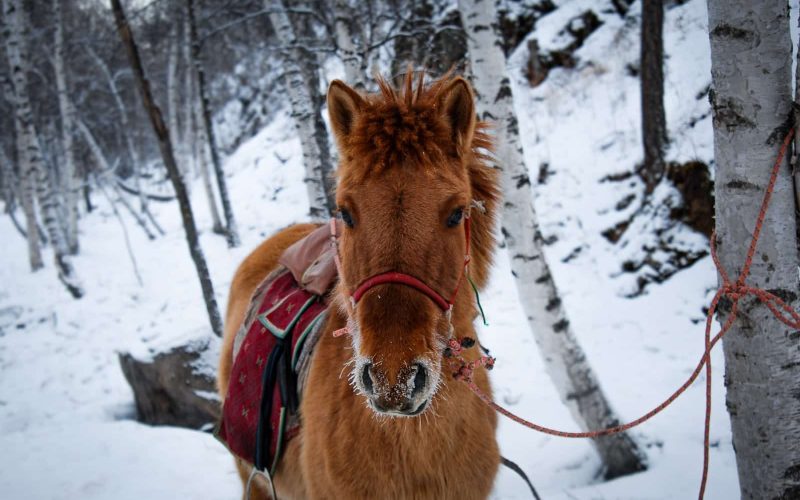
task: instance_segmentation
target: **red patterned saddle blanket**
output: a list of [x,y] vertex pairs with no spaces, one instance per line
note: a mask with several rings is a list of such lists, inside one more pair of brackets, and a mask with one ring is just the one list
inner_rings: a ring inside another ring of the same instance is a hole
[[244,322],[237,334],[234,344],[234,361],[227,395],[223,405],[222,417],[215,434],[235,455],[253,464],[259,469],[274,472],[286,443],[299,431],[298,407],[303,384],[314,345],[323,326],[328,305],[323,297],[300,287],[289,269],[281,267],[274,272],[256,289]]

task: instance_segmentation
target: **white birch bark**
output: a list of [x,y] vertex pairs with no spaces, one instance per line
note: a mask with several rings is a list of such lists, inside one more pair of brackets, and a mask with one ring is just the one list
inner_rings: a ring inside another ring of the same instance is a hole
[[80,298],[84,292],[70,261],[68,247],[60,221],[58,199],[52,185],[52,180],[44,163],[33,117],[33,113],[28,91],[29,56],[27,50],[28,22],[22,0],[3,0],[2,3],[6,26],[6,52],[11,70],[15,100],[14,104],[16,119],[21,123],[20,138],[22,146],[22,154],[28,177],[36,185],[36,196],[42,216],[54,253],[55,263],[59,278],[74,298]]
[[61,120],[61,137],[64,159],[63,180],[66,217],[66,234],[68,247],[71,254],[77,254],[79,250],[78,231],[78,200],[80,179],[77,172],[73,147],[74,120],[73,111],[68,101],[68,92],[64,55],[64,30],[61,4],[62,0],[53,0],[53,9],[55,17],[54,63],[59,109]]
[[300,65],[301,55],[299,49],[295,47],[295,37],[294,30],[285,9],[283,2],[279,0],[265,0],[265,7],[270,10],[269,17],[279,42],[284,48],[282,52],[285,86],[291,105],[291,114],[301,142],[302,154],[306,175],[304,181],[306,185],[309,199],[309,213],[312,220],[320,221],[330,217],[323,180],[324,172],[320,149],[315,137],[315,126],[314,105]]
[[364,90],[365,86],[365,74],[354,38],[352,27],[352,23],[357,22],[353,15],[353,9],[348,0],[336,0],[334,3],[334,15],[335,21],[334,25],[336,42],[345,71],[345,79],[348,84],[357,90]]
[[[336,206],[335,195],[334,166],[329,135],[323,116],[323,106],[326,102],[326,93],[321,92],[320,80],[321,68],[325,58],[308,47],[311,44],[296,44],[298,59],[303,73],[303,77],[312,103],[311,114],[314,124],[314,135],[319,151],[319,159],[323,189],[326,195],[326,206],[329,213],[333,213]],[[314,40],[318,37],[310,16],[288,16],[293,28],[295,38],[301,40]],[[291,7],[311,10],[315,7],[312,1],[303,0],[292,2]]]
[[5,201],[7,213],[10,209],[10,208],[15,206],[15,201],[18,196],[17,194],[20,190],[19,181],[13,170],[11,162],[5,152],[4,148],[0,147],[0,177],[2,180],[2,199]]
[[26,223],[28,252],[31,269],[33,271],[43,268],[44,265],[41,253],[41,241],[36,213],[35,198],[35,181],[25,153],[26,148],[22,141],[23,134],[22,131],[23,126],[20,120],[15,117],[17,158],[19,159],[20,173],[20,196],[25,217]]
[[[468,37],[468,50],[480,119],[494,124],[497,138],[496,153],[501,171],[504,201],[501,229],[521,303],[548,372],[563,402],[570,410],[575,420],[583,430],[601,429],[620,424],[619,420],[604,395],[587,359],[572,330],[542,249],[543,243],[533,202],[533,190],[523,155],[511,88],[497,31],[495,7],[491,0],[459,0],[458,4],[463,24]],[[644,469],[643,456],[627,432],[592,440],[603,461],[606,477],[614,477]]]
[[[793,154],[792,157],[792,171],[796,210],[800,211],[800,134],[795,134]],[[793,114],[795,126],[800,125],[800,50],[797,50],[796,56],[795,91],[795,98],[793,106]],[[800,47],[800,35],[797,41],[797,47]],[[800,29],[800,16],[798,16],[798,26]]]
[[[714,122],[716,229],[719,257],[729,276],[735,281],[743,265],[770,172],[788,128],[791,109],[791,47],[788,4],[784,1],[709,0],[708,5],[709,29],[712,64],[712,106]],[[778,322],[766,307],[750,297],[739,301],[737,319],[723,340],[725,360],[726,402],[731,421],[742,499],[800,499],[800,333]],[[791,175],[787,163],[780,171],[747,283],[767,290],[781,297],[796,311],[800,305],[795,210]],[[719,322],[727,320],[731,302],[721,304]]]
[[[16,154],[19,164],[19,183],[17,195],[20,200],[26,223],[26,234],[29,262],[32,271],[36,271],[44,266],[41,253],[41,243],[35,209],[35,185],[30,177],[31,171],[27,164],[25,152],[25,147],[22,143],[22,123],[15,114],[14,120],[15,126],[15,132],[14,142],[16,150]],[[16,98],[11,81],[2,77],[2,89],[6,100],[14,105]],[[0,31],[6,30],[0,15]]]
[[[23,238],[29,243],[27,229],[21,225],[17,219],[16,212],[17,205],[23,189],[20,180],[14,171],[12,163],[2,148],[0,148],[0,172],[2,175],[3,192],[2,197],[5,202],[5,213],[8,214],[13,224]],[[38,250],[38,234],[36,241]],[[36,270],[32,265],[32,270]],[[29,250],[29,256],[31,255]],[[34,264],[34,262],[29,263]]]

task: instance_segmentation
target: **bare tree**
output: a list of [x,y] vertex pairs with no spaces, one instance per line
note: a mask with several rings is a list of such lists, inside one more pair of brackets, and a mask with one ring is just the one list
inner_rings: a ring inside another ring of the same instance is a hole
[[[204,128],[200,126],[202,119],[202,110],[199,104],[199,100],[195,100],[191,105],[194,113],[187,114],[187,118],[192,125],[191,131],[186,131],[191,133],[191,144],[193,148],[193,155],[196,165],[196,169],[200,172],[212,220],[212,231],[218,234],[225,234],[225,230],[222,224],[217,206],[216,197],[209,167],[209,157],[210,153],[208,147],[209,142],[204,133]],[[197,89],[195,80],[195,84],[190,95],[195,95]]]
[[[323,108],[326,103],[326,94],[321,91],[320,79],[322,62],[320,54],[313,50],[306,44],[295,43],[295,47],[300,57],[299,61],[312,105],[312,117],[314,128],[314,139],[317,144],[319,157],[318,161],[320,165],[322,185],[326,194],[326,206],[330,214],[334,212],[336,205],[335,198],[334,165],[332,160],[331,145],[327,128],[323,116]],[[314,19],[311,15],[302,14],[288,15],[297,38],[310,41],[320,39],[316,33]],[[313,4],[307,0],[295,0],[293,7],[301,12],[312,12]]]
[[[795,201],[796,216],[800,218],[800,134],[795,133],[794,144],[792,159],[792,167]],[[795,69],[795,99],[793,105],[793,116],[795,127],[800,126],[800,49],[796,54]],[[798,245],[800,245],[800,227],[798,227]],[[798,17],[798,27],[800,27],[800,17]],[[798,40],[798,47],[800,47],[800,40]]]
[[291,106],[291,113],[300,139],[306,176],[305,181],[308,193],[311,219],[320,220],[329,216],[335,206],[331,189],[326,189],[326,183],[332,188],[330,172],[325,169],[319,143],[315,136],[318,130],[316,126],[315,105],[307,83],[304,78],[304,70],[302,63],[304,54],[297,45],[295,32],[282,0],[265,0],[266,6],[270,13],[269,17],[282,48],[285,84]]
[[[543,251],[543,241],[534,206],[533,192],[520,140],[517,118],[513,106],[513,95],[497,28],[494,0],[459,0],[458,4],[464,28],[468,36],[468,48],[479,117],[495,124],[498,141],[496,154],[502,174],[504,205],[501,228],[520,300],[549,374],[562,400],[583,430],[601,429],[619,424],[619,420],[603,393],[598,381],[572,330]],[[643,457],[636,444],[626,432],[597,439],[593,442],[603,461],[606,478],[615,477],[644,469]]]
[[80,180],[76,167],[73,147],[74,121],[71,107],[68,103],[68,97],[69,91],[66,78],[64,38],[64,27],[61,0],[53,0],[53,10],[55,17],[54,64],[58,97],[59,110],[61,117],[61,140],[63,152],[63,180],[64,202],[66,214],[66,235],[68,248],[71,254],[77,254],[79,249],[78,232],[78,187]]
[[[82,297],[84,292],[70,261],[69,251],[60,219],[58,201],[51,177],[44,163],[29,96],[28,75],[30,61],[27,44],[29,33],[27,14],[24,10],[22,0],[2,0],[5,26],[4,33],[6,52],[11,70],[15,115],[19,125],[18,138],[21,146],[19,150],[22,156],[19,162],[25,167],[27,180],[35,184],[36,197],[53,250],[55,263],[59,278],[74,298]],[[33,228],[29,227],[28,233],[33,233]]]
[[362,64],[363,56],[359,56],[359,52],[356,40],[357,39],[355,25],[358,21],[354,14],[354,10],[349,0],[335,0],[333,8],[334,20],[335,38],[340,57],[343,63],[345,71],[345,79],[349,85],[358,90],[364,90],[365,86],[365,72]]
[[663,29],[664,9],[662,0],[642,0],[642,12],[640,58],[641,74],[641,111],[644,154],[644,163],[641,170],[641,175],[645,182],[646,194],[651,194],[664,175],[665,169],[665,161],[664,157],[667,140],[666,120],[664,106],[663,39]]
[[[716,224],[718,255],[728,275],[734,280],[741,271],[759,209],[781,141],[788,132],[791,107],[791,47],[788,4],[784,1],[710,0],[708,6],[712,69],[712,88],[711,99],[714,127]],[[797,332],[776,320],[765,306],[753,299],[738,299],[738,316],[723,341],[725,360],[726,402],[731,422],[742,499],[800,499],[800,399],[797,392],[800,375],[800,352]],[[768,289],[796,310],[800,304],[798,297],[798,257],[792,181],[788,166],[783,166],[777,179],[747,284]],[[726,323],[731,306],[730,302],[720,306],[719,322]]]
[[151,93],[149,83],[145,75],[137,47],[130,28],[119,0],[111,0],[116,26],[126,51],[144,107],[150,119],[153,130],[157,138],[162,158],[167,169],[178,200],[190,254],[195,265],[203,293],[204,299],[212,330],[218,336],[222,337],[222,323],[207,264],[201,248],[188,194],[176,163],[169,135],[160,110],[156,104]]
[[228,193],[227,187],[215,137],[210,108],[209,98],[207,94],[205,79],[205,72],[202,58],[200,42],[197,33],[196,18],[194,6],[194,0],[187,0],[187,8],[189,19],[190,39],[192,48],[191,52],[196,74],[197,84],[196,88],[202,109],[202,123],[210,152],[215,173],[221,203],[226,221],[226,236],[229,247],[235,247],[240,244],[238,232]]
[[3,148],[0,148],[0,184],[2,188],[2,198],[5,203],[5,213],[9,216],[18,232],[27,240],[27,231],[18,221],[15,214],[17,203],[17,198],[16,193],[19,193],[21,189],[18,178],[14,171],[13,167]]
[[[126,133],[122,134],[130,162],[135,185],[135,192],[139,201],[139,209],[147,218],[155,229],[161,234],[165,234],[149,208],[147,197],[141,183],[142,175],[142,162],[133,141],[131,124],[128,110],[116,82],[116,78],[111,72],[107,64],[92,47],[88,45],[86,49],[88,54],[106,79],[108,86],[119,115],[119,122],[121,127]],[[87,134],[95,139],[86,125],[83,133],[86,138]],[[149,235],[151,234],[145,223],[145,230]]]
[[[32,272],[44,267],[41,252],[41,243],[36,216],[35,203],[35,187],[31,176],[31,172],[26,160],[25,147],[22,143],[22,131],[23,125],[15,113],[14,120],[14,143],[20,172],[17,193],[21,203],[26,223],[26,237],[28,250],[29,262]],[[4,97],[9,102],[15,102],[14,90],[9,79],[2,76],[1,80]],[[2,16],[0,16],[0,31],[6,32],[6,28],[2,23]]]
[[188,159],[188,155],[180,133],[179,118],[180,100],[178,96],[178,86],[180,81],[178,75],[180,47],[183,44],[177,24],[170,30],[167,62],[166,87],[167,125],[170,132],[170,139],[180,160],[179,166],[187,188],[191,194],[191,171]]
[[[113,190],[117,193],[119,200],[142,229],[150,240],[154,240],[156,237],[150,230],[143,216],[130,205],[125,198],[119,191],[119,187],[115,181],[116,177],[115,170],[103,152],[95,136],[88,127],[82,118],[78,117],[76,121],[77,128],[95,159],[100,171],[95,173],[95,177],[98,183],[105,183],[111,185]],[[106,197],[107,195],[102,185],[98,185]]]

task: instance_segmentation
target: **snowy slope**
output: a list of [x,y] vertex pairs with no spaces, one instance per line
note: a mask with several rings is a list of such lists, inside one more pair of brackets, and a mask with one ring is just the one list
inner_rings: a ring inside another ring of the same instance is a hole
[[[170,428],[153,428],[134,422],[133,396],[119,369],[116,352],[132,350],[138,354],[177,339],[210,336],[207,319],[175,204],[151,204],[168,235],[151,243],[129,218],[126,222],[144,285],[139,287],[123,244],[122,230],[104,199],[94,199],[101,207],[82,221],[82,254],[74,261],[88,292],[84,300],[74,301],[66,297],[51,268],[32,275],[27,271],[26,247],[6,217],[0,218],[0,240],[4,241],[0,269],[0,445],[0,499],[48,499],[159,498],[224,499],[238,496],[238,478],[228,452],[209,434]],[[302,218],[307,204],[300,163],[299,142],[292,138],[288,117],[283,115],[238,150],[227,162],[244,245],[231,252],[221,237],[211,234],[209,217],[199,181],[195,186],[194,206],[203,232],[200,240],[208,259],[219,302],[224,306],[229,283],[238,262],[269,233]]]
[[[150,243],[132,221],[126,219],[144,286],[138,286],[123,244],[121,230],[107,203],[98,197],[99,209],[82,220],[82,255],[74,261],[89,294],[81,302],[66,298],[50,267],[32,276],[26,267],[25,245],[6,217],[0,218],[0,445],[0,499],[96,499],[239,498],[239,481],[227,452],[210,435],[181,429],[148,427],[133,421],[133,397],[118,368],[117,351],[143,352],[175,339],[208,335],[205,313],[174,203],[157,206],[157,216],[169,235]],[[657,404],[684,381],[702,354],[702,307],[708,302],[717,278],[707,258],[635,299],[624,298],[631,278],[619,273],[620,263],[648,238],[648,227],[636,228],[630,249],[609,244],[599,233],[626,215],[612,208],[627,193],[641,194],[640,184],[599,182],[604,176],[631,170],[640,157],[638,80],[626,75],[624,66],[638,57],[638,27],[605,14],[602,25],[578,52],[578,67],[554,70],[543,85],[531,90],[521,75],[524,51],[512,55],[510,67],[532,179],[538,178],[540,163],[547,162],[552,173],[537,189],[537,206],[546,238],[556,237],[546,252],[574,328],[615,407],[624,420],[635,418]],[[502,419],[498,435],[504,454],[524,467],[545,499],[687,498],[696,496],[702,460],[703,378],[667,411],[633,432],[648,454],[649,471],[603,484],[595,476],[600,462],[587,441],[545,437]],[[243,241],[242,247],[230,252],[222,238],[213,234],[199,182],[195,186],[194,203],[219,302],[223,305],[235,266],[264,236],[294,221],[303,220],[307,204],[299,151],[288,116],[281,115],[227,159],[230,187]],[[515,295],[506,256],[501,250],[489,289],[482,297],[491,326],[482,328],[482,339],[499,361],[492,377],[498,401],[536,422],[566,430],[576,429],[549,382]],[[670,160],[712,159],[712,138],[706,98],[695,98],[710,82],[704,1],[694,0],[666,12],[667,111],[673,143]],[[723,357],[716,351],[709,499],[736,498],[738,487],[722,383]],[[536,35],[545,46],[570,18],[597,3],[574,0],[538,21]],[[520,479],[504,469],[498,478],[494,498],[530,498]],[[705,245],[702,238],[681,227],[674,234],[689,246]]]

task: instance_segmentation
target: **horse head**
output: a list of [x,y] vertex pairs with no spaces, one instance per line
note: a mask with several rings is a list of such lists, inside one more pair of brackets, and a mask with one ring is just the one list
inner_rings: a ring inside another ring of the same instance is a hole
[[[486,166],[484,152],[491,146],[476,119],[472,89],[465,79],[445,77],[428,85],[409,74],[401,91],[379,79],[380,93],[364,96],[337,80],[331,83],[327,98],[331,124],[340,154],[337,188],[337,205],[344,227],[338,242],[341,267],[337,299],[347,313],[353,351],[351,383],[376,413],[394,416],[416,416],[429,407],[442,381],[442,354],[455,322],[473,320],[474,308],[468,285],[464,286],[466,263],[472,255],[469,273],[479,287],[485,282],[493,246],[492,219],[497,197],[495,171]],[[476,214],[474,199],[485,213]]]

